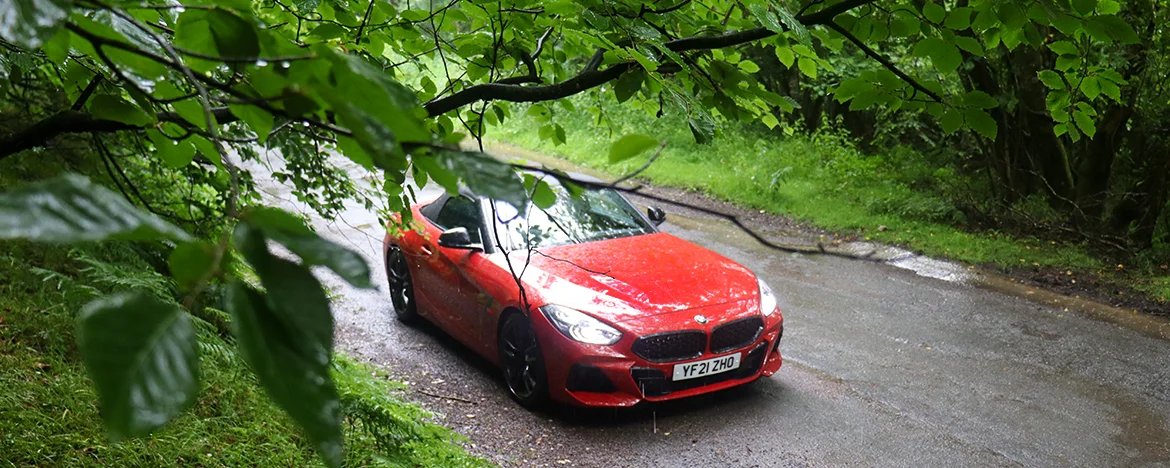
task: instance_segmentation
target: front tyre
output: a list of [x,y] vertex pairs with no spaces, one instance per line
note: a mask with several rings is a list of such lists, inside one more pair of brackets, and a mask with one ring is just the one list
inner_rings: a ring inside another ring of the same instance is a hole
[[543,356],[530,319],[521,313],[514,313],[507,317],[499,333],[498,342],[501,363],[504,373],[504,378],[511,396],[522,405],[531,409],[543,406],[548,400],[548,387]]
[[386,261],[386,269],[392,303],[397,319],[403,323],[410,324],[417,323],[418,317],[415,302],[413,284],[404,252],[397,246],[391,246],[387,252]]

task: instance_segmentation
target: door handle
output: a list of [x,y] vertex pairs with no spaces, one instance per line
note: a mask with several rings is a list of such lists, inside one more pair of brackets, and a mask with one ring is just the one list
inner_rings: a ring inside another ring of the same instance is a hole
[[420,251],[425,255],[429,256],[433,254],[433,250],[430,246],[424,244],[424,245],[420,246]]

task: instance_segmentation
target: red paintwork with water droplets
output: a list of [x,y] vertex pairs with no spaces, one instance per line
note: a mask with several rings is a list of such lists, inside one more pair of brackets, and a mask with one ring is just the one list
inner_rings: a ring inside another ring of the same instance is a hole
[[[669,379],[675,363],[652,363],[638,357],[630,349],[638,336],[678,330],[709,330],[728,321],[759,314],[759,292],[753,272],[723,256],[666,233],[659,233],[539,249],[544,255],[515,251],[508,255],[517,271],[529,262],[522,279],[532,311],[530,315],[545,359],[551,399],[566,403],[590,406],[631,406],[642,401],[661,401],[687,397],[745,384],[763,376],[772,376],[783,363],[779,351],[770,351],[759,372],[747,378],[726,381],[655,397],[644,397],[629,373],[632,366],[660,369]],[[520,294],[504,253],[486,253],[440,247],[436,243],[442,231],[418,211],[425,203],[413,207],[414,217],[424,229],[385,237],[384,248],[398,244],[406,254],[415,289],[417,312],[493,363],[499,363],[496,332],[503,316],[509,313],[525,313]],[[537,309],[545,304],[557,304],[585,312],[623,332],[623,338],[612,346],[583,344],[562,336]],[[564,387],[571,365],[580,363],[599,367],[617,387],[616,392],[570,392]],[[698,360],[747,351],[765,340],[771,350],[781,333],[783,318],[779,311],[765,317],[765,332],[748,347],[720,354],[704,353]],[[701,314],[709,320],[706,324],[696,323],[695,316]]]

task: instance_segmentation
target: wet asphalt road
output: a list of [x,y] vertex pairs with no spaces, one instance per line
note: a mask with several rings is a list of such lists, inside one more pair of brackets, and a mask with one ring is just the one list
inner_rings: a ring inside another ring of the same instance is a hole
[[[350,354],[382,366],[411,386],[410,397],[438,414],[437,421],[468,437],[470,450],[504,466],[1170,466],[1170,342],[1070,311],[1007,295],[949,275],[950,282],[894,265],[823,256],[786,254],[764,248],[722,222],[671,213],[663,230],[725,255],[763,275],[778,294],[787,324],[781,349],[787,360],[778,374],[744,387],[682,401],[618,411],[563,408],[533,414],[507,398],[498,371],[432,326],[408,327],[395,322],[385,288],[380,246],[383,230],[373,215],[356,206],[335,222],[315,221],[320,233],[366,253],[381,290],[359,291],[324,273],[323,278],[334,291],[338,346]],[[289,191],[257,173],[257,181],[271,199],[295,210],[299,205]]]

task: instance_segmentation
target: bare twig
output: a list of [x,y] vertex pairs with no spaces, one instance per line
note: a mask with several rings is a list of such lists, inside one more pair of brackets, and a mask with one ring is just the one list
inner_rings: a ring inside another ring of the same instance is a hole
[[663,151],[666,146],[666,142],[664,140],[659,146],[657,151],[653,154],[645,164],[636,170],[612,182],[611,185],[618,185],[636,176],[651,166]]
[[916,80],[908,75],[900,69],[889,59],[874,50],[846,29],[833,21],[830,21],[824,24],[843,36],[851,42],[868,56],[879,62],[884,67],[914,88],[930,97],[937,102],[943,102],[943,99],[936,93],[928,89]]
[[71,110],[78,111],[82,109],[90,97],[95,91],[103,79],[102,75],[98,74],[95,74],[71,107]]
[[466,399],[460,397],[443,395],[434,393],[420,389],[416,388],[415,391],[421,394],[435,398],[456,401],[465,403],[469,404],[478,405],[478,402]]
[[[586,181],[569,178],[569,182],[586,187],[608,189],[631,194],[654,201],[684,208],[726,220],[753,239],[765,246],[774,250],[791,253],[816,254],[877,262],[883,262],[885,259],[875,257],[876,250],[860,255],[826,249],[823,243],[819,243],[814,247],[804,248],[777,244],[767,239],[744,224],[737,216],[694,204],[651,194],[641,191],[642,187],[627,188],[611,184]],[[557,171],[541,167],[522,164],[510,164],[514,167],[521,170],[546,174],[560,179],[564,179],[564,174]]]

